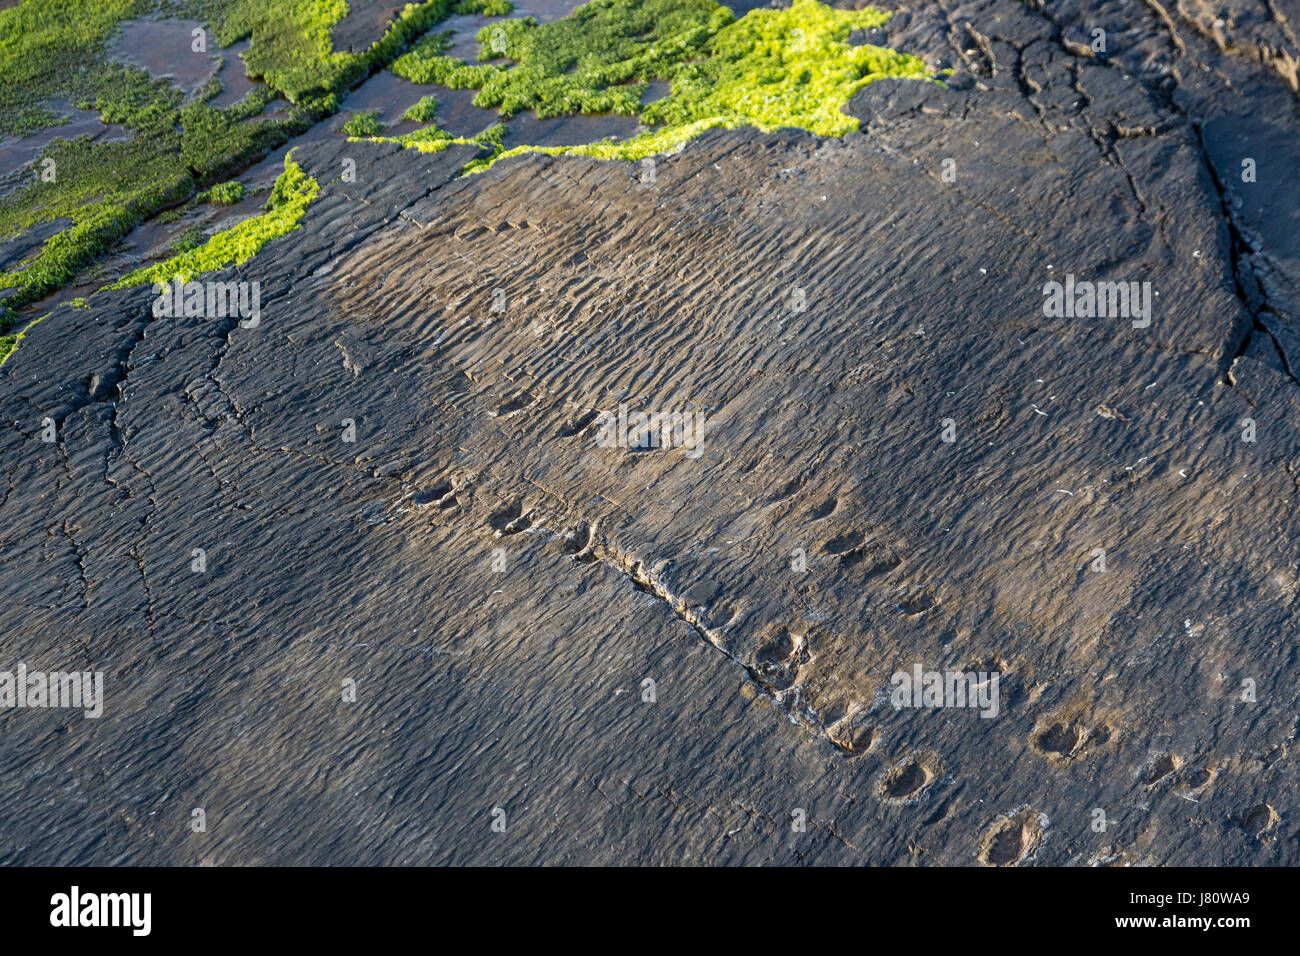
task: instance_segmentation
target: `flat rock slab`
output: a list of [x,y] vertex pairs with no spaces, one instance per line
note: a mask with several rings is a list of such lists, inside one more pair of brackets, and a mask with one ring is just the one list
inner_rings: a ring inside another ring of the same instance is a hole
[[[985,0],[949,10],[928,3],[891,21],[886,42],[958,71],[950,86],[882,80],[851,102],[862,131],[832,141],[797,132],[713,131],[653,165],[527,155],[462,178],[472,147],[428,154],[325,137],[294,153],[323,188],[298,230],[217,279],[261,282],[262,322],[153,318],[149,288],[103,293],[36,326],[0,372],[4,667],[104,671],[104,716],[56,710],[0,710],[0,861],[31,863],[451,863],[1296,864],[1298,421],[1292,187],[1299,151],[1294,92],[1271,64],[1225,51],[1192,27],[1136,4],[1026,6]],[[1044,316],[1044,284],[1065,279],[1151,283],[1152,320]],[[998,675],[998,709],[894,707],[892,675],[916,667]],[[600,432],[621,411],[702,415],[698,447],[606,448]],[[1090,27],[1104,11],[1116,26],[1104,57],[1089,50]],[[1254,152],[1259,177],[1246,183],[1234,134]]]

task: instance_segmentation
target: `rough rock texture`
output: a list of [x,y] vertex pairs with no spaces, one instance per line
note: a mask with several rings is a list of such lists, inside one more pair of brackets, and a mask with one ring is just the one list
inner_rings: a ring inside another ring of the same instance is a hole
[[332,29],[332,36],[336,50],[346,50],[352,52],[362,52],[383,35],[389,25],[402,11],[404,3],[393,0],[348,0],[348,14]]
[[[301,228],[227,276],[262,283],[262,324],[152,318],[148,288],[102,294],[35,327],[0,373],[4,667],[104,670],[105,715],[96,721],[62,711],[0,710],[0,861],[35,863],[724,863],[1031,864],[1300,862],[1296,759],[1300,405],[1300,141],[1294,80],[1296,4],[984,3],[901,6],[881,41],[958,70],[949,87],[882,80],[852,101],[863,130],[838,142],[798,133],[713,132],[657,163],[652,183],[635,164],[529,156],[459,179],[469,148],[432,155],[317,138],[294,155],[323,185]],[[1001,711],[895,709],[889,676],[916,665],[1001,672]],[[1044,318],[1042,284],[1064,276],[1153,282],[1154,321]],[[698,409],[706,413],[704,452],[597,448],[597,411]],[[358,182],[339,181],[343,157],[357,159]],[[192,548],[206,550],[207,572],[190,572]],[[43,417],[57,422],[58,442],[40,441]]]

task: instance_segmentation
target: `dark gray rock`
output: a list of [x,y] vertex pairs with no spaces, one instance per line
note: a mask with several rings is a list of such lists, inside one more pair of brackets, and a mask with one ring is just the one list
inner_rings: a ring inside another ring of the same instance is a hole
[[[631,164],[527,156],[460,179],[469,148],[432,155],[330,141],[307,142],[296,155],[323,184],[300,229],[229,275],[263,283],[262,324],[152,318],[148,289],[101,294],[38,325],[0,373],[4,659],[0,665],[105,671],[105,716],[95,721],[55,710],[0,710],[0,860],[29,863],[457,863],[1296,864],[1298,398],[1295,93],[1271,64],[1229,52],[1153,4],[975,2],[951,9],[928,3],[890,23],[890,44],[954,64],[970,81],[942,87],[881,81],[852,101],[863,131],[834,144],[797,132],[714,131],[657,164],[652,184]],[[1065,276],[1153,283],[1152,321],[1044,317],[1043,283]],[[890,675],[916,666],[1000,673],[1000,710],[893,708]],[[599,417],[626,410],[704,413],[702,451],[599,447]],[[1114,24],[1104,58],[1088,47],[1096,23]],[[359,182],[338,181],[343,157],[357,159]],[[1243,150],[1257,160],[1257,182],[1241,181]],[[45,416],[58,423],[58,442],[40,441]]]

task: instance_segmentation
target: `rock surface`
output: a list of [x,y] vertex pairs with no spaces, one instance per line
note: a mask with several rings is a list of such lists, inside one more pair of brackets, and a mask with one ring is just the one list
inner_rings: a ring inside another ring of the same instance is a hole
[[[1300,433],[1300,126],[1294,82],[1296,3],[975,2],[900,7],[879,42],[958,70],[948,86],[881,80],[850,103],[863,128],[839,141],[794,132],[714,131],[653,166],[529,155],[460,179],[469,146],[433,154],[313,137],[294,156],[322,185],[300,229],[221,277],[262,283],[262,322],[153,318],[149,288],[103,293],[36,326],[0,372],[4,667],[104,671],[104,714],[0,710],[0,861],[11,863],[328,863],[1295,864],[1300,861],[1296,750]],[[890,675],[916,666],[1000,673],[1000,713],[892,707]],[[1153,283],[1153,322],[1044,317],[1042,284],[1065,276]],[[706,417],[702,450],[599,448],[599,412],[699,410]]]

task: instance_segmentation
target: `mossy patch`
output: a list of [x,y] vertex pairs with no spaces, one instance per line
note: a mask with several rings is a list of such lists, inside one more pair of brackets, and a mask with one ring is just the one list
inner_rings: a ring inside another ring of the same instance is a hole
[[319,183],[293,161],[291,152],[286,156],[284,170],[277,180],[266,211],[212,237],[200,245],[154,265],[137,270],[106,287],[112,289],[125,288],[149,282],[167,283],[179,276],[182,281],[232,265],[242,264],[251,258],[268,242],[296,230],[306,209],[319,193]]
[[437,102],[436,98],[426,95],[404,112],[403,120],[420,123],[435,123],[437,116]]
[[[343,0],[27,0],[0,13],[0,134],[27,134],[60,121],[50,106],[58,98],[98,112],[105,123],[124,127],[128,138],[54,140],[33,168],[39,173],[51,161],[52,178],[38,177],[0,199],[0,241],[64,216],[73,224],[44,243],[35,256],[0,275],[0,334],[10,331],[19,318],[17,310],[62,288],[141,222],[184,203],[204,187],[222,181],[338,109],[338,99],[351,84],[391,62],[413,40],[457,9],[478,10],[487,0],[430,0],[405,6],[381,39],[360,53],[333,51],[332,30],[348,9]],[[236,105],[220,109],[209,104],[222,87],[215,76],[189,101],[170,80],[152,77],[140,68],[109,61],[109,45],[124,21],[154,14],[200,19],[224,48],[246,38],[252,43],[242,56],[251,76],[265,80]],[[262,114],[276,95],[289,100],[293,107],[273,117]]]
[[479,30],[480,60],[508,59],[515,62],[510,66],[489,64],[471,65],[445,55],[445,41],[436,35],[427,38],[393,64],[393,72],[417,82],[480,90],[474,105],[497,108],[504,119],[528,109],[545,118],[584,112],[635,115],[648,79],[669,77],[683,64],[703,55],[705,44],[718,30],[735,19],[729,10],[710,0],[593,0],[567,17],[541,25],[532,17],[502,21]]
[[470,65],[459,59],[444,55],[451,45],[451,33],[428,34],[392,64],[392,73],[418,84],[436,84],[452,89],[476,89],[483,85],[490,76],[500,71],[498,67],[490,65]]
[[349,12],[346,0],[192,0],[186,5],[213,25],[219,43],[224,47],[245,39],[252,41],[244,57],[250,76],[264,81],[295,104],[332,113],[340,94],[376,67],[390,62],[409,42],[465,4],[468,0],[432,0],[409,3],[401,10],[383,37],[362,53],[333,50],[333,28]]
[[853,46],[847,42],[850,31],[882,26],[892,15],[881,10],[842,11],[811,0],[796,0],[785,10],[756,10],[718,32],[707,45],[708,58],[683,66],[673,78],[670,95],[647,105],[641,117],[649,125],[681,128],[705,120],[717,120],[728,126],[751,125],[765,131],[783,127],[798,127],[822,136],[840,136],[859,127],[857,120],[842,111],[850,98],[867,84],[885,77],[926,78],[930,75],[919,57],[868,44]]
[[475,146],[488,151],[491,156],[501,156],[507,128],[504,124],[497,123],[471,137],[457,136],[434,126],[427,127],[396,137],[353,137],[352,141],[389,142],[399,142],[406,147],[413,148],[425,153],[439,152],[451,145],[462,145]]
[[[0,133],[25,133],[59,121],[51,106],[57,98],[99,113],[104,122],[124,128],[127,138],[56,140],[40,154],[58,171],[50,181],[38,177],[0,199],[0,241],[65,216],[73,222],[25,261],[0,275],[0,333],[12,332],[20,309],[63,287],[142,221],[174,212],[201,191],[206,201],[226,201],[234,192],[229,177],[336,110],[348,87],[384,65],[417,82],[477,90],[475,104],[496,109],[505,121],[524,109],[545,117],[597,112],[636,116],[648,130],[630,139],[572,146],[503,148],[507,127],[497,123],[472,138],[437,129],[437,102],[426,96],[405,117],[428,126],[394,139],[409,147],[435,152],[453,143],[479,146],[485,153],[465,169],[478,172],[505,158],[529,152],[637,159],[674,150],[710,128],[751,125],[763,130],[794,126],[822,135],[841,135],[858,125],[842,107],[863,86],[885,76],[934,79],[917,57],[847,41],[850,31],[881,25],[890,15],[878,10],[845,11],[802,0],[785,10],[756,10],[739,19],[713,0],[594,0],[558,21],[539,25],[532,17],[499,21],[479,31],[480,62],[472,64],[447,56],[449,37],[426,32],[451,13],[497,16],[512,12],[507,0],[429,0],[404,6],[382,38],[362,53],[333,50],[333,29],[347,13],[345,0],[28,0],[0,13]],[[208,102],[221,90],[215,76],[188,100],[172,82],[108,59],[108,47],[123,21],[153,14],[201,19],[222,47],[250,39],[243,58],[251,75],[264,81],[236,105],[219,109]],[[274,212],[295,206],[283,200],[269,213],[191,249],[177,249],[176,263],[202,272],[214,261],[243,261],[285,222]],[[377,117],[351,119],[348,134],[381,140]],[[648,82],[669,80],[669,94],[643,106]],[[277,95],[293,105],[286,111],[263,115]]]
[[454,8],[454,12],[460,15],[477,14],[492,17],[501,17],[509,15],[514,9],[513,4],[507,0],[459,0]]
[[236,180],[217,184],[195,196],[198,201],[219,205],[234,205],[243,199],[245,192],[244,184]]
[[377,135],[382,132],[384,128],[377,111],[355,113],[344,123],[343,133],[350,137],[368,137]]
[[141,16],[155,6],[154,0],[29,0],[0,12],[0,135],[25,135],[60,122],[48,105],[54,99],[81,100],[92,96],[101,83],[92,66],[101,63],[109,42],[122,21]]
[[[479,32],[480,59],[514,61],[471,65],[445,55],[445,37],[430,35],[393,63],[393,71],[414,81],[480,90],[473,103],[481,107],[496,107],[505,119],[526,108],[542,118],[583,113],[613,113],[638,116],[647,131],[628,140],[553,147],[523,145],[473,161],[465,171],[478,173],[503,159],[527,153],[635,160],[672,151],[711,128],[749,126],[768,131],[790,126],[824,136],[841,136],[857,128],[857,120],[842,110],[854,94],[873,81],[887,77],[938,81],[918,57],[870,44],[850,45],[849,33],[884,25],[892,14],[877,9],[839,10],[813,0],[795,0],[789,9],[753,11],[739,19],[712,0],[594,0],[565,18],[540,26],[531,16],[486,27]],[[441,149],[454,140],[427,129],[394,139],[423,150]],[[650,80],[670,80],[669,94],[644,105],[640,102]]]

